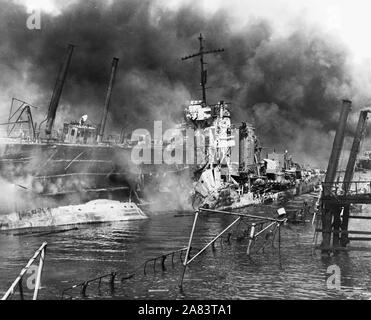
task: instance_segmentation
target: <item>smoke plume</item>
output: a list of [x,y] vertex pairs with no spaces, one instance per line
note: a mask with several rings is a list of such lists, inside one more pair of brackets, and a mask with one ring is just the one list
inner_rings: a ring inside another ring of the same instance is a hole
[[220,10],[209,14],[196,4],[182,4],[175,10],[166,9],[157,1],[143,0],[107,1],[73,1],[56,15],[43,12],[41,30],[28,30],[26,26],[27,13],[24,5],[8,0],[0,0],[0,69],[1,75],[0,114],[5,120],[11,96],[15,96],[40,107],[35,116],[39,122],[46,114],[59,66],[63,59],[68,42],[76,46],[57,116],[56,126],[86,114],[93,123],[99,124],[109,77],[111,59],[115,56],[120,59],[117,79],[112,98],[107,131],[119,133],[123,127],[127,133],[137,128],[151,128],[154,120],[164,120],[164,126],[170,126],[181,119],[184,103],[191,98],[196,99],[200,97],[198,60],[179,61],[181,57],[196,52],[198,48],[198,36],[201,31],[206,39],[207,48],[225,47],[225,52],[207,57],[209,78],[208,102],[215,103],[219,100],[231,101],[233,121],[237,123],[243,120],[254,124],[264,146],[281,151],[287,149],[298,162],[325,167],[329,155],[338,118],[341,99],[345,97],[354,100],[356,111],[367,98],[354,79],[356,73],[348,64],[348,52],[344,45],[316,27],[298,24],[296,30],[285,36],[277,36],[269,21],[261,19],[247,20],[245,26],[237,30],[232,28],[228,14]]

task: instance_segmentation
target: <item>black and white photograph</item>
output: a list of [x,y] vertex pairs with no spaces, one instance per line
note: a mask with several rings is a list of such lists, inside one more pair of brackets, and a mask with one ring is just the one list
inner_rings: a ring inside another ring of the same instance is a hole
[[0,0],[0,301],[0,308],[10,300],[57,300],[65,303],[119,300],[123,309],[130,310],[132,319],[231,318],[250,300],[371,300],[371,120],[371,2],[361,0]]

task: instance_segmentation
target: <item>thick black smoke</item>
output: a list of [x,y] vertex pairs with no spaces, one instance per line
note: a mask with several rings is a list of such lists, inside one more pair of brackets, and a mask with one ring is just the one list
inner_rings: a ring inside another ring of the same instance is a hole
[[239,122],[245,119],[255,125],[264,145],[281,151],[288,149],[302,162],[325,165],[330,152],[341,99],[346,96],[351,99],[355,95],[347,60],[348,53],[343,46],[315,28],[298,26],[297,31],[285,37],[276,37],[268,21],[260,20],[248,21],[245,27],[236,32],[231,29],[229,15],[221,11],[210,16],[196,5],[185,5],[174,11],[161,8],[157,2],[148,0],[131,0],[106,2],[95,0],[83,0],[66,7],[60,15],[55,16],[42,13],[42,30],[27,30],[26,25],[27,14],[25,8],[8,0],[0,0],[0,29],[1,115],[5,114],[12,95],[17,96],[41,107],[38,113],[45,115],[57,73],[68,43],[76,44],[76,48],[58,112],[57,124],[88,114],[91,121],[99,123],[108,81],[112,56],[120,58],[117,80],[112,98],[108,129],[119,132],[123,126],[128,132],[135,128],[152,126],[152,120],[164,120],[169,126],[182,118],[183,104],[189,99],[200,98],[199,83],[199,65],[197,60],[180,61],[180,57],[198,51],[198,36],[201,31],[206,38],[206,46],[210,48],[224,47],[227,51],[207,58],[209,75],[208,83],[210,87],[208,99],[212,103],[222,99],[231,102],[234,121]]

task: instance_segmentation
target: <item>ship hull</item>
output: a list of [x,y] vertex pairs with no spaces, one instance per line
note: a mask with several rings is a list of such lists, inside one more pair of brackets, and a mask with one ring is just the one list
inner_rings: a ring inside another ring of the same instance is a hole
[[43,207],[85,202],[92,199],[104,197],[114,197],[124,199],[128,197],[129,191],[135,183],[138,173],[137,168],[131,164],[130,158],[131,150],[117,146],[99,145],[88,145],[49,143],[18,143],[14,141],[1,141],[0,146],[0,174],[4,188],[1,197],[2,201],[1,208],[7,212],[15,208],[22,210]]
[[249,207],[258,207],[268,203],[278,204],[284,201],[297,196],[315,191],[316,187],[322,182],[323,175],[314,176],[310,181],[305,182],[305,181],[300,182],[297,187],[293,188],[283,191],[273,192],[262,197],[256,200],[252,200],[251,197],[245,196],[245,195],[241,197],[240,201],[234,203],[230,205],[224,206],[217,208],[219,210],[230,210],[241,209]]
[[8,214],[0,217],[0,231],[16,230],[21,229],[48,228],[70,225],[87,224],[109,222],[133,220],[146,219],[147,217],[137,205],[133,203],[123,202],[108,200],[96,200],[80,205],[75,205],[63,206],[56,208],[46,208],[31,210]]

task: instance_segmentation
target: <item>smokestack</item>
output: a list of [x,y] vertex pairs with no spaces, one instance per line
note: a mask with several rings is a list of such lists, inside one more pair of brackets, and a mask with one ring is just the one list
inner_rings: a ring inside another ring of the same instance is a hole
[[115,79],[116,72],[119,59],[117,58],[113,58],[112,62],[111,75],[109,84],[105,101],[104,110],[101,122],[99,134],[97,138],[98,143],[102,141],[105,129],[106,122],[107,118],[110,100]]
[[326,189],[331,190],[330,184],[334,182],[335,179],[341,152],[343,145],[347,120],[349,113],[351,109],[351,100],[343,100],[341,113],[337,130],[335,136],[333,146],[326,173],[325,181]]
[[47,135],[51,135],[53,124],[55,119],[56,113],[63,88],[66,78],[71,59],[74,47],[73,45],[69,44],[68,46],[68,50],[66,58],[58,76],[56,82],[51,100],[49,107],[46,126],[45,131]]

